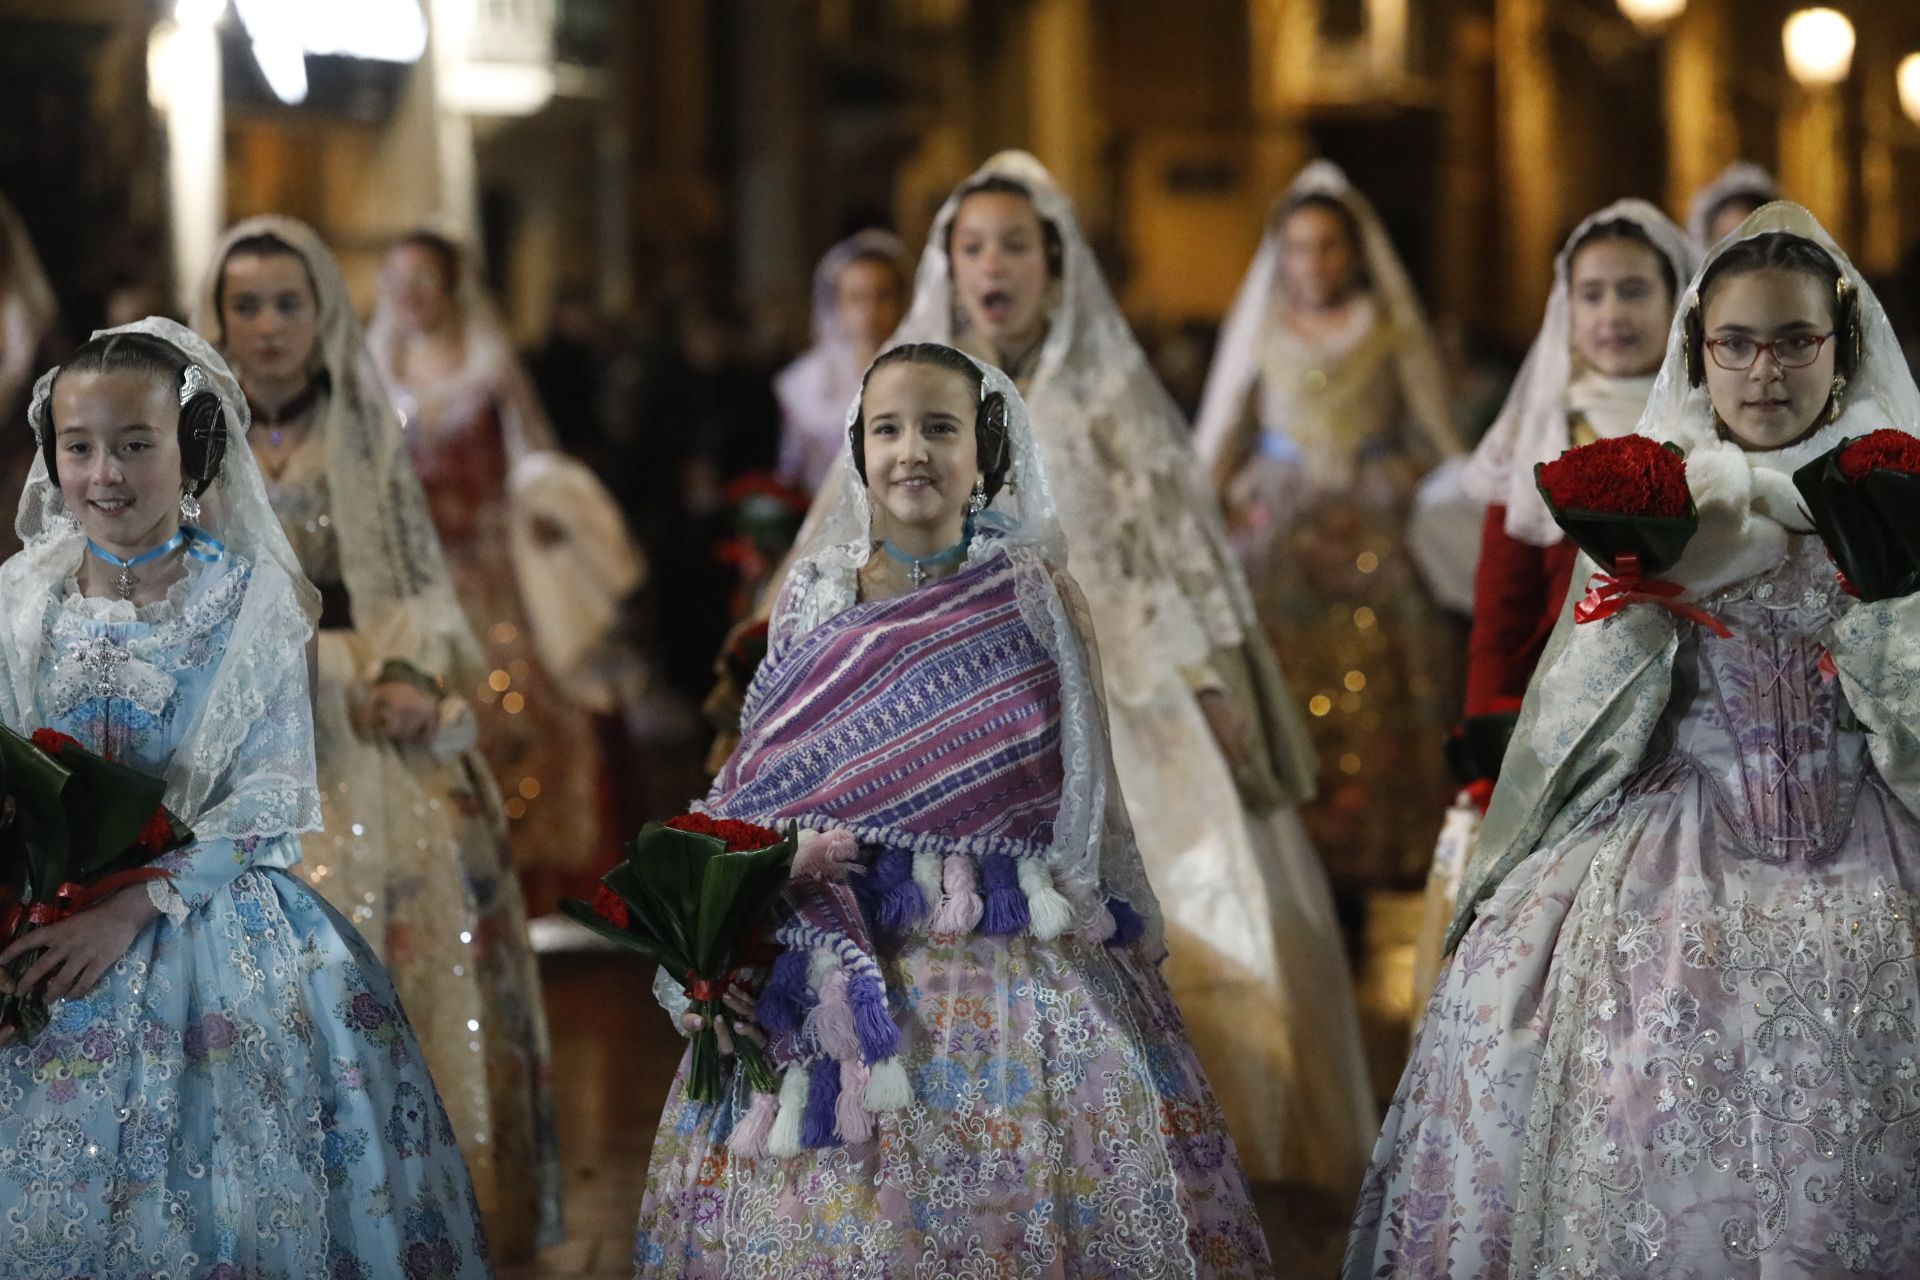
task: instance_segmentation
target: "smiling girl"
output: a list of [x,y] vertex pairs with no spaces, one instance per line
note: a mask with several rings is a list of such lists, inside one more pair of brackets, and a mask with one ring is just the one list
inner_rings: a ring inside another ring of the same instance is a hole
[[522,901],[509,859],[500,797],[472,738],[472,711],[456,693],[484,679],[480,649],[458,601],[397,421],[366,355],[343,277],[330,251],[306,224],[276,215],[242,221],[224,236],[199,296],[194,323],[228,357],[254,415],[246,441],[264,474],[267,496],[305,573],[320,589],[315,698],[316,748],[324,829],[304,836],[298,874],[354,923],[390,967],[469,1161],[496,1262],[529,1258],[542,1235],[558,1235],[559,1175],[553,1136],[547,1033]]
[[[772,1126],[742,1078],[717,1106],[687,1102],[676,1083],[655,1138],[634,1260],[642,1276],[1058,1274],[1091,1265],[1103,1276],[1224,1280],[1271,1275],[1267,1252],[1222,1119],[1161,973],[1162,919],[1119,797],[1106,737],[1098,652],[1079,589],[1060,565],[1067,547],[1023,402],[1008,377],[945,345],[915,342],[880,355],[850,413],[837,494],[785,583],[742,725],[742,740],[706,800],[715,817],[800,826],[811,838],[844,842],[837,880],[798,862],[771,934],[779,958],[758,1007],[768,1019],[789,999],[808,1011],[773,1042],[786,1072]],[[669,1004],[687,999],[669,976]]]
[[0,633],[0,720],[20,735],[47,726],[168,783],[166,801],[195,838],[157,863],[167,877],[128,887],[9,946],[0,963],[45,948],[13,987],[43,991],[52,1022],[30,1042],[0,1048],[0,1194],[12,1207],[3,1256],[43,1275],[389,1276],[428,1262],[439,1276],[489,1276],[472,1189],[439,1099],[381,964],[352,928],[289,871],[320,817],[305,652],[317,603],[270,509],[246,439],[246,402],[222,359],[192,333],[166,320],[150,320],[99,335],[37,383],[30,416],[41,451],[20,505],[26,549],[0,567],[8,623]]

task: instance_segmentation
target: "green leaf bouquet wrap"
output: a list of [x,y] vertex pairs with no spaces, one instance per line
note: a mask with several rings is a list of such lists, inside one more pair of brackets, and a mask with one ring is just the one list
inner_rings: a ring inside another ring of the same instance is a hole
[[1806,509],[1849,590],[1867,602],[1902,597],[1920,589],[1920,439],[1904,431],[1882,429],[1846,441],[1800,468],[1792,478]]
[[[696,1102],[715,1102],[722,1096],[724,1071],[715,1026],[726,993],[760,940],[760,926],[787,884],[796,838],[748,823],[693,814],[647,825],[628,845],[625,859],[603,877],[591,903],[565,899],[560,905],[569,916],[600,935],[650,957],[678,979],[691,998],[689,1011],[702,1016],[701,1028],[691,1034],[691,1060],[685,1094]],[[735,1055],[757,1093],[775,1089],[776,1075],[763,1050],[745,1037],[735,1037]]]
[[[82,911],[129,884],[169,875],[150,863],[193,839],[191,832],[162,805],[166,783],[84,748],[77,740],[47,728],[35,731],[28,739],[0,725],[0,795],[4,796],[5,817],[0,822],[0,946]],[[15,1026],[31,1036],[44,1026],[49,1015],[43,1000],[31,991],[0,996],[0,1026]],[[40,953],[32,950],[15,959],[8,971],[16,984]]]

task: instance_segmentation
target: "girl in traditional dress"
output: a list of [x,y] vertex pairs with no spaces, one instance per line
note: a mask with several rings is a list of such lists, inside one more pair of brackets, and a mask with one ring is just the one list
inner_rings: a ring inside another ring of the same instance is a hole
[[498,1261],[524,1260],[539,1242],[558,1242],[560,1188],[553,1130],[548,1037],[519,886],[512,873],[500,797],[475,743],[472,706],[449,689],[471,689],[484,678],[479,649],[455,596],[423,496],[390,406],[364,348],[339,266],[309,226],[291,219],[265,216],[238,224],[225,235],[197,301],[195,326],[229,360],[251,408],[248,441],[266,480],[267,495],[307,577],[321,592],[314,725],[324,829],[305,837],[299,873],[368,938],[391,971],[463,1144]]
[[1734,161],[1692,197],[1689,207],[1687,229],[1697,254],[1704,254],[1733,231],[1753,212],[1782,195],[1778,183],[1767,169],[1748,161]]
[[842,450],[845,406],[858,390],[861,374],[906,313],[912,267],[906,246],[890,232],[868,228],[838,243],[819,262],[813,281],[813,345],[778,374],[774,384],[782,414],[778,480],[809,495],[818,491],[838,460]]
[[1476,448],[1464,477],[1468,493],[1488,507],[1482,530],[1468,658],[1462,744],[1475,771],[1467,801],[1451,809],[1429,880],[1415,962],[1414,999],[1422,1006],[1430,992],[1479,815],[1491,791],[1506,733],[1563,607],[1577,550],[1554,522],[1535,486],[1534,468],[1576,445],[1631,433],[1638,423],[1662,360],[1678,289],[1692,278],[1696,257],[1687,238],[1665,215],[1645,201],[1626,198],[1595,212],[1574,229],[1554,264],[1554,282],[1541,329],[1495,423]]
[[0,965],[44,947],[12,989],[43,991],[52,1020],[33,1040],[0,1049],[0,1193],[10,1208],[1,1252],[7,1275],[258,1277],[489,1276],[477,1208],[458,1144],[382,965],[351,927],[290,871],[320,819],[305,652],[319,604],[275,519],[246,439],[247,403],[220,356],[183,326],[153,319],[99,335],[36,384],[30,415],[41,450],[21,502],[18,528],[27,547],[0,567],[0,720],[20,735],[47,726],[167,783],[166,801],[195,839],[158,862],[166,877],[135,884],[6,948]]
[[603,867],[601,756],[591,710],[611,710],[616,700],[599,664],[623,598],[639,583],[640,570],[618,510],[591,474],[556,451],[552,432],[504,332],[457,246],[436,234],[419,231],[400,240],[389,253],[367,342],[399,415],[457,593],[485,648],[479,681],[457,690],[478,708],[481,747],[505,796],[515,859],[535,915],[549,911],[562,894],[579,894]]
[[1356,902],[1366,888],[1413,881],[1424,873],[1437,817],[1453,794],[1441,748],[1455,715],[1457,654],[1450,627],[1418,580],[1405,535],[1416,487],[1427,470],[1462,451],[1449,420],[1447,387],[1416,296],[1372,208],[1334,165],[1318,160],[1303,170],[1280,205],[1223,329],[1196,426],[1196,445],[1220,488],[1267,631],[1295,689],[1305,698],[1321,767],[1319,800],[1306,809],[1307,824],[1340,892]]
[[742,1079],[718,1107],[688,1103],[676,1083],[655,1142],[635,1259],[644,1275],[856,1275],[1063,1274],[1091,1265],[1107,1275],[1264,1276],[1270,1264],[1232,1144],[1159,971],[1161,919],[1120,803],[1101,708],[1100,669],[1084,600],[1063,569],[1063,536],[1024,404],[1008,377],[947,347],[915,343],[879,358],[853,408],[838,495],[787,581],[774,615],[772,645],[748,696],[742,742],[706,802],[717,817],[797,824],[839,855],[805,858],[789,887],[760,1013],[787,1065],[779,1096],[747,1105]]
[[1911,1191],[1920,1156],[1920,982],[1914,885],[1920,878],[1920,614],[1912,597],[1865,605],[1844,593],[1820,537],[1811,534],[1791,473],[1852,435],[1920,427],[1920,398],[1882,308],[1838,247],[1803,208],[1769,204],[1718,245],[1682,300],[1641,431],[1682,446],[1701,524],[1669,576],[1730,635],[1651,604],[1578,626],[1564,614],[1528,692],[1462,897],[1454,943],[1375,1154],[1347,1255],[1346,1276],[1784,1277],[1920,1273],[1920,1202]]
[[1294,807],[1311,793],[1314,764],[1301,716],[1261,632],[1179,414],[1112,298],[1066,196],[1034,158],[1018,152],[996,156],[955,190],[935,220],[916,280],[913,307],[895,340],[951,342],[1008,373],[1026,394],[1072,556],[1067,566],[1087,592],[1101,646],[1116,768],[1141,854],[1167,917],[1170,953],[1167,974],[1251,1177],[1315,1185],[1342,1201],[1353,1193],[1374,1116],[1352,991],[1326,881]]

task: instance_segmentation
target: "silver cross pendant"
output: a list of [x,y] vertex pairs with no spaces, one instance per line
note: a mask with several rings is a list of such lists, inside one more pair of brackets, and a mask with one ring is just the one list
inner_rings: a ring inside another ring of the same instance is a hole
[[120,670],[130,659],[130,655],[106,636],[101,636],[82,646],[78,656],[82,666],[93,675],[92,688],[97,697],[110,698],[118,691],[118,675]]

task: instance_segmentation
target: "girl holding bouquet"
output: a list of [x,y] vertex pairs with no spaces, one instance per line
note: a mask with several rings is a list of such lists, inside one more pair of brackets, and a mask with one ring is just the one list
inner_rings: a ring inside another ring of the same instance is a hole
[[167,877],[136,884],[12,944],[0,964],[44,948],[12,988],[46,996],[52,1021],[28,1042],[0,1046],[0,1197],[12,1206],[1,1252],[9,1275],[489,1276],[472,1187],[445,1113],[381,963],[350,926],[289,871],[320,819],[305,652],[319,604],[274,516],[247,440],[247,402],[224,362],[205,342],[172,321],[152,319],[101,334],[37,382],[29,412],[39,449],[17,517],[25,549],[0,567],[7,622],[0,634],[0,722],[21,735],[46,727],[167,783],[165,806],[192,831],[192,842],[158,860]]
[[1865,604],[1844,591],[1790,476],[1849,437],[1920,426],[1920,399],[1882,307],[1826,232],[1800,207],[1778,202],[1758,211],[1716,248],[1681,301],[1641,431],[1682,448],[1698,527],[1661,581],[1639,580],[1619,556],[1561,619],[1526,695],[1451,935],[1454,943],[1375,1154],[1346,1259],[1348,1277],[1451,1275],[1657,1276],[1910,1274],[1920,1268],[1920,1213],[1909,1184],[1920,1150],[1920,973],[1914,921],[1920,870],[1920,652],[1912,597]]
[[746,699],[741,742],[706,803],[713,818],[802,828],[801,848],[770,938],[776,950],[757,1009],[782,1075],[776,1093],[751,1095],[744,1070],[719,1104],[694,1104],[675,1086],[656,1139],[635,1254],[644,1275],[859,1275],[1053,1272],[1095,1258],[1104,1275],[1265,1276],[1268,1257],[1229,1136],[1160,972],[1162,924],[1115,780],[1102,704],[1102,671],[1085,602],[1064,569],[1065,539],[1023,401],[1006,375],[942,345],[915,343],[881,355],[852,408],[842,474],[774,609],[770,649]]
[[1697,257],[1685,235],[1658,209],[1642,200],[1625,198],[1590,215],[1572,232],[1554,265],[1554,284],[1539,333],[1495,423],[1476,448],[1463,476],[1468,493],[1488,506],[1482,528],[1468,656],[1463,731],[1458,738],[1471,771],[1469,798],[1451,810],[1430,880],[1415,961],[1415,1000],[1422,1004],[1431,987],[1478,815],[1490,792],[1508,728],[1565,602],[1577,549],[1556,524],[1535,487],[1534,468],[1572,447],[1633,432],[1639,421],[1661,362],[1679,288],[1693,275]]
[[[1352,1197],[1376,1121],[1351,985],[1327,881],[1297,808],[1313,792],[1314,757],[1301,714],[1266,640],[1178,412],[1127,325],[1065,193],[1032,155],[1009,151],[994,157],[957,187],[936,217],[915,283],[912,308],[895,340],[950,343],[1006,372],[1027,399],[1069,547],[1067,568],[1086,592],[1102,650],[1114,762],[1135,838],[1165,914],[1169,951],[1166,971],[1251,1178],[1315,1186],[1343,1203]],[[836,481],[816,501],[811,526],[844,497]]]
[[485,679],[481,650],[460,607],[396,419],[362,343],[344,280],[329,250],[305,223],[272,215],[241,222],[226,234],[199,296],[194,325],[228,359],[252,409],[248,441],[262,469],[267,495],[306,576],[321,590],[314,727],[324,830],[307,834],[298,873],[370,940],[395,977],[468,1158],[497,1261],[522,1258],[559,1233],[559,1173],[554,1141],[547,1030],[519,887],[512,872],[500,796],[475,743],[473,709],[453,690],[470,690]]

